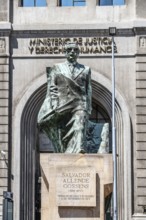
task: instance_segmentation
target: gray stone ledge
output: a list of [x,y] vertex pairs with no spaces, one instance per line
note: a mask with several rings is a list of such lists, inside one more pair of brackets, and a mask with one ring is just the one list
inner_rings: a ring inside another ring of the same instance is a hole
[[[44,29],[43,30],[39,29],[35,29],[28,26],[27,25],[27,29],[21,27],[21,29],[14,28],[12,32],[12,35],[16,36],[17,35],[22,36],[20,37],[25,37],[25,35],[29,35],[28,34],[36,36],[37,35],[41,35],[52,37],[72,37],[72,36],[76,37],[83,36],[87,37],[98,36],[96,37],[105,36],[109,36],[109,29],[100,29],[96,28],[88,29],[81,29],[73,28],[71,25],[71,28],[65,29]],[[135,36],[135,34],[133,28],[124,28],[122,29],[117,29],[117,33],[116,36]]]

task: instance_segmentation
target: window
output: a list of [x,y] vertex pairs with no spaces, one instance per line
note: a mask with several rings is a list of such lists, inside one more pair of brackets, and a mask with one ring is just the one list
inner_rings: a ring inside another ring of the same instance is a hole
[[21,6],[26,7],[43,7],[47,6],[46,0],[22,0],[21,2]]
[[59,2],[59,6],[85,6],[86,4],[86,0],[60,0]]
[[100,0],[99,3],[100,7],[101,6],[107,5],[105,6],[112,5],[124,5],[125,4],[125,0]]

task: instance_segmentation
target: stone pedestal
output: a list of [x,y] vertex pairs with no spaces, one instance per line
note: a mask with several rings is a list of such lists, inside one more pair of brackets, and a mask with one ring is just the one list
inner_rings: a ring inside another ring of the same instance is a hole
[[40,156],[40,160],[42,173],[41,196],[41,220],[51,219],[52,220],[57,220],[61,219],[68,220],[104,220],[105,199],[112,191],[113,172],[112,155],[106,154],[98,155],[100,154],[54,154],[42,153]]

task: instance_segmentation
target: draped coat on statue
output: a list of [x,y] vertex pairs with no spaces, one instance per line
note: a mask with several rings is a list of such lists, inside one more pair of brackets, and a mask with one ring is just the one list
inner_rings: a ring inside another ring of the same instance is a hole
[[47,80],[47,92],[46,97],[42,105],[38,115],[38,123],[41,128],[46,132],[48,136],[51,140],[54,146],[56,152],[76,153],[80,152],[85,149],[85,145],[86,127],[88,119],[88,116],[91,112],[91,75],[90,68],[81,64],[77,63],[72,67],[74,69],[70,70],[69,63],[65,62],[54,65],[50,70],[48,74]]

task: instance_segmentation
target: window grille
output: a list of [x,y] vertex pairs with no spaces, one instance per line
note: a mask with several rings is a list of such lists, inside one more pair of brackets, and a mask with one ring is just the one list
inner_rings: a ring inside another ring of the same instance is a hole
[[46,0],[21,0],[21,6],[24,7],[43,7],[47,6],[47,4]]
[[85,6],[86,2],[86,0],[59,0],[59,1],[58,5],[61,6]]
[[99,3],[100,6],[107,6],[110,5],[108,6],[113,5],[124,5],[125,4],[125,0],[100,0]]

